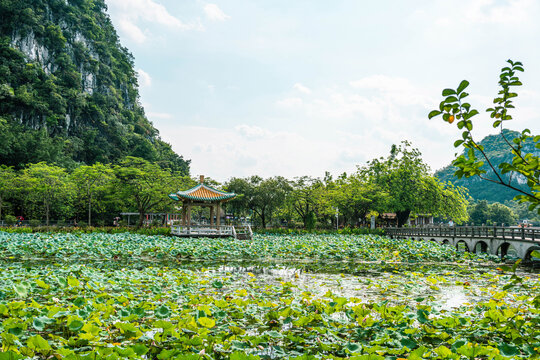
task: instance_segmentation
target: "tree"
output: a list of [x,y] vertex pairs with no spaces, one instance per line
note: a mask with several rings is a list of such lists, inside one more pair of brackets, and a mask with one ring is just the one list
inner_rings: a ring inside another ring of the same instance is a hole
[[481,200],[475,204],[471,206],[469,213],[470,219],[473,224],[477,225],[486,224],[490,216],[490,211],[488,202],[485,200]]
[[240,195],[237,201],[235,198],[236,207],[242,206],[252,211],[260,219],[262,227],[265,228],[268,222],[277,208],[283,204],[291,188],[288,180],[280,176],[264,179],[258,176],[253,176],[244,179],[238,178],[232,178],[226,185],[227,190]]
[[446,217],[451,216],[456,223],[460,223],[466,215],[466,194],[465,189],[454,187],[448,184],[444,184],[429,174],[429,167],[421,160],[421,153],[405,140],[400,146],[393,145],[390,154],[387,158],[374,159],[365,166],[359,169],[359,174],[375,184],[390,195],[386,207],[388,211],[395,212],[398,220],[398,226],[402,226],[407,220],[412,211],[418,214],[431,214]]
[[71,176],[74,185],[77,190],[78,196],[80,199],[87,202],[88,216],[88,226],[91,226],[92,220],[92,204],[95,199],[96,194],[103,191],[105,187],[113,178],[113,174],[112,170],[109,166],[97,163],[91,166],[85,165],[81,166],[74,170]]
[[[512,155],[512,162],[501,162],[497,167],[493,164],[492,160],[486,153],[483,146],[476,142],[473,136],[473,117],[480,113],[476,110],[471,108],[471,105],[463,100],[469,95],[465,91],[469,84],[468,80],[463,80],[456,89],[443,89],[442,94],[443,98],[438,110],[431,111],[428,115],[429,119],[442,115],[443,120],[451,124],[457,119],[457,126],[462,131],[462,139],[455,140],[454,147],[464,149],[464,153],[459,156],[452,162],[457,169],[454,174],[459,178],[477,176],[483,180],[492,182],[514,190],[517,194],[514,199],[528,204],[531,211],[538,207],[537,211],[540,215],[540,158],[537,153],[524,151],[524,145],[533,143],[535,149],[540,149],[540,136],[532,136],[529,129],[524,129],[519,136],[510,141],[505,135],[503,125],[513,117],[508,112],[514,108],[512,99],[518,96],[511,88],[522,85],[516,73],[524,71],[522,63],[508,60],[509,65],[502,68],[499,80],[500,91],[494,101],[495,107],[486,109],[493,121],[493,128],[499,128],[506,145],[506,151]],[[518,177],[528,185],[526,189],[519,188],[513,182]],[[493,175],[487,177],[487,172],[484,166],[485,162]],[[504,177],[504,173],[511,176]]]
[[378,185],[374,183],[366,181],[361,175],[357,173],[338,181],[336,187],[330,191],[331,201],[334,206],[338,208],[344,219],[344,223],[348,222],[352,225],[356,225],[359,220],[365,218],[370,211],[381,212],[388,201],[388,194]]
[[182,179],[176,178],[167,170],[163,170],[158,166],[140,158],[132,157],[129,156],[121,161],[119,165],[114,166],[114,173],[116,177],[117,196],[121,196],[132,201],[139,213],[138,227],[143,226],[144,217],[150,210],[162,203],[168,201],[168,194],[177,191],[178,184]]
[[322,184],[320,180],[307,176],[303,176],[296,179],[292,184],[292,191],[288,198],[294,210],[302,221],[305,228],[311,228],[315,225],[313,220],[315,217],[314,215],[316,199],[316,193],[321,190]]
[[[24,191],[28,194],[31,202],[41,203],[44,211],[47,227],[49,224],[52,205],[58,206],[66,204],[70,197],[71,191],[68,181],[66,172],[63,168],[41,162],[42,163],[32,164],[23,171],[22,182]],[[67,213],[67,207],[60,212]]]
[[502,204],[498,203],[489,204],[486,200],[481,200],[475,204],[471,206],[469,212],[470,216],[470,220],[476,225],[487,224],[485,225],[500,224],[511,224],[515,223],[517,219],[517,215],[508,207]]
[[489,210],[490,215],[490,219],[492,223],[501,224],[515,224],[518,218],[518,216],[508,207],[502,204],[498,203],[492,203]]
[[14,185],[16,177],[15,173],[11,167],[7,167],[3,165],[0,165],[0,220],[2,220],[2,213],[3,209],[6,205],[6,199],[13,193],[14,189]]

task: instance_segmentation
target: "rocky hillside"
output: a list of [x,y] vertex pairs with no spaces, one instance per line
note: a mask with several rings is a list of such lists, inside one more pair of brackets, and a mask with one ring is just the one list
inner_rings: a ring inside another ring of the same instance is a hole
[[189,162],[173,152],[170,146],[161,140],[158,132],[145,116],[144,110],[139,103],[138,85],[132,57],[128,50],[120,45],[118,36],[107,14],[104,0],[0,0],[0,164],[21,167],[28,163],[46,161],[70,168],[79,163],[113,162],[127,155],[141,157],[185,174],[189,174]]
[[[451,165],[449,165],[438,171],[434,174],[444,181],[451,181],[455,184],[468,188],[471,196],[476,200],[487,200],[491,202],[502,202],[513,199],[515,195],[517,195],[516,191],[510,189],[481,179],[476,177],[457,179],[454,175],[456,168]],[[498,168],[498,164],[502,162],[511,162],[512,158],[507,145],[501,134],[486,136],[480,143],[483,147],[494,165]],[[527,189],[526,183],[524,178],[514,175],[512,178],[512,184]],[[520,133],[510,130],[502,130],[505,136],[510,142]],[[525,151],[540,154],[539,150],[534,148],[534,144],[530,143],[525,146]],[[493,172],[486,163],[483,167],[487,172],[485,176],[489,178],[495,178]],[[505,174],[505,179],[509,178],[510,174]]]

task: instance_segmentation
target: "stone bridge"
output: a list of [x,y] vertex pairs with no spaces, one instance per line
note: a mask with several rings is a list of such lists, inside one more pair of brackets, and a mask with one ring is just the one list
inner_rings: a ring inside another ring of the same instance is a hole
[[508,253],[510,246],[514,248],[518,256],[525,261],[531,261],[531,255],[532,251],[536,250],[540,251],[540,228],[499,227],[477,226],[460,226],[442,227],[396,228],[385,228],[386,235],[392,238],[410,238],[416,240],[436,241],[441,244],[447,244],[458,248],[463,243],[466,251],[488,253],[499,256],[503,259]]

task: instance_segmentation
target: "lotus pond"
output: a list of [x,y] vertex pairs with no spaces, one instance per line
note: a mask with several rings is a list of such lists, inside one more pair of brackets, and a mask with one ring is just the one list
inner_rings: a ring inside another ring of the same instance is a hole
[[482,258],[431,242],[389,239],[377,236],[328,235],[310,236],[256,236],[253,241],[239,241],[231,239],[186,239],[128,234],[0,234],[0,338],[2,345],[0,359],[46,358],[85,359],[274,359],[283,358],[322,359],[540,359],[540,283],[537,273],[493,263],[490,258]]

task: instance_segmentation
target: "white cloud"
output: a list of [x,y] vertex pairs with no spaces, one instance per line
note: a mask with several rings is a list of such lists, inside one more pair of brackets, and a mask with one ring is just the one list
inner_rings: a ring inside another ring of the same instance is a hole
[[254,139],[271,138],[273,134],[268,130],[257,126],[245,125],[247,124],[241,124],[243,125],[236,126],[235,129],[238,133],[247,139]]
[[139,86],[142,88],[143,87],[147,87],[151,86],[152,82],[152,79],[150,75],[141,69],[139,69],[137,70]]
[[133,41],[140,44],[146,41],[147,37],[143,31],[136,25],[130,21],[125,19],[121,19],[118,24],[119,31]]
[[277,101],[277,105],[280,107],[285,108],[291,108],[298,107],[303,105],[303,101],[301,98],[295,97],[288,97],[290,98],[286,98]]
[[311,94],[311,89],[305,86],[300,83],[295,83],[293,87],[296,90],[303,93],[307,94]]
[[344,170],[355,166],[375,157],[387,155],[391,145],[408,139],[424,153],[425,160],[437,168],[449,162],[453,154],[447,150],[452,148],[453,128],[434,120],[430,121],[426,118],[430,109],[438,104],[437,99],[430,96],[434,91],[416,85],[407,79],[382,75],[374,75],[352,81],[347,85],[318,89],[313,89],[309,99],[286,97],[276,103],[286,117],[297,122],[301,119],[309,119],[309,131],[313,133],[322,133],[333,141],[333,147],[337,152],[333,165],[337,171],[340,166]]
[[215,4],[206,4],[204,7],[204,11],[208,19],[212,20],[213,21],[224,21],[230,19],[230,16],[226,14]]
[[148,30],[145,26],[157,24],[175,30],[202,30],[202,26],[198,22],[192,23],[185,23],[176,17],[169,13],[165,6],[152,0],[132,0],[128,1],[122,0],[107,0],[107,3],[111,17],[118,26],[121,34],[138,43],[142,43],[148,39]]
[[259,175],[265,177],[280,175],[289,178],[302,175],[317,173],[317,176],[323,176],[327,166],[335,163],[340,154],[340,150],[329,143],[308,139],[304,135],[286,131],[280,131],[274,132],[268,129],[244,124],[233,128],[224,129],[207,127],[185,126],[176,126],[162,132],[162,137],[171,144],[176,152],[191,160],[191,174],[204,174],[220,181],[224,181],[232,177],[244,177],[254,175]]
[[531,15],[535,13],[534,9],[537,5],[534,0],[472,0],[464,2],[453,2],[448,4],[452,7],[445,11],[445,15],[436,19],[436,24],[441,26],[448,27],[448,26],[455,27],[459,24],[499,24],[503,25],[516,24],[522,25],[533,20]]

